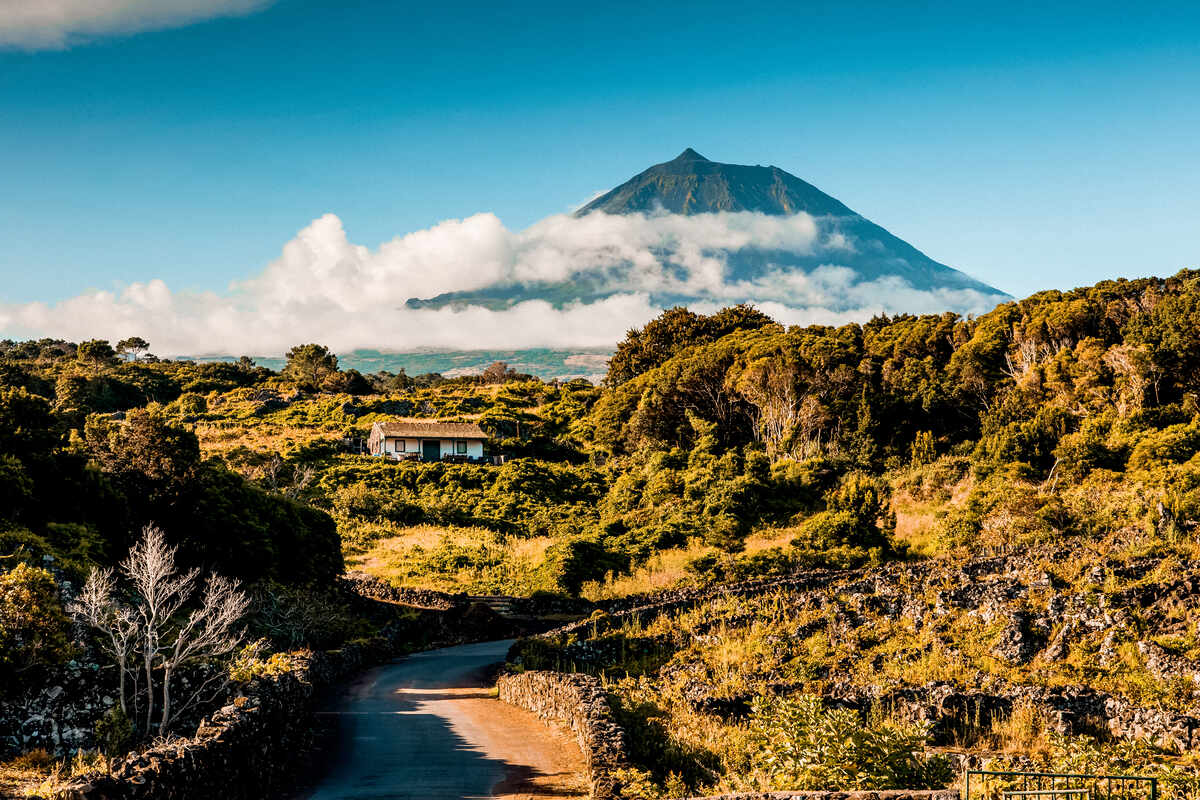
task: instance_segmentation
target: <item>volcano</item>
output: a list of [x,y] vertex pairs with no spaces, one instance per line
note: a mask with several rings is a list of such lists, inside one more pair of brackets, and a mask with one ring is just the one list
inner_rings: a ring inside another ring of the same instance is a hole
[[[933,293],[946,310],[979,312],[1009,298],[1006,294],[932,258],[811,184],[775,166],[749,166],[713,162],[689,147],[673,160],[654,165],[578,209],[572,218],[590,247],[578,263],[563,263],[551,279],[520,275],[484,288],[407,301],[412,308],[481,306],[497,310],[535,299],[557,306],[592,302],[623,293],[646,293],[654,305],[727,305],[738,302],[776,303],[793,308],[817,307],[835,313],[878,306],[878,310],[896,312],[929,310],[906,307],[906,297]],[[641,250],[631,255],[623,238],[636,238]]]

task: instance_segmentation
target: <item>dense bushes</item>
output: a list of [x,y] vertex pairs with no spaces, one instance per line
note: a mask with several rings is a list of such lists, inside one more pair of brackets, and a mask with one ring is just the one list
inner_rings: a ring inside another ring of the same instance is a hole
[[844,477],[838,487],[826,494],[826,510],[813,515],[802,524],[792,545],[805,554],[806,560],[841,567],[859,566],[867,562],[877,563],[893,551],[891,536],[896,522],[890,508],[890,488],[886,481],[858,472],[851,472]]
[[540,462],[526,459],[513,459],[499,467],[463,464],[407,462],[355,459],[345,459],[323,472],[314,488],[314,498],[346,517],[356,517],[365,521],[387,520],[406,523],[425,522],[449,525],[477,526],[491,530],[527,536],[574,533],[595,518],[595,508],[604,492],[604,478],[592,467]]
[[267,578],[289,583],[325,582],[341,572],[340,546],[333,521],[323,512],[266,492],[214,462],[203,461],[195,434],[170,424],[165,417],[140,408],[128,413],[122,422],[91,416],[75,443],[64,443],[64,423],[45,400],[22,389],[0,389],[0,496],[9,501],[0,505],[0,556],[14,555],[32,560],[51,554],[78,577],[93,563],[106,563],[129,546],[132,531],[151,521],[168,528],[188,561],[248,580]]
[[[190,557],[216,564],[242,552],[255,567],[221,564],[227,571],[279,580],[319,580],[336,566],[328,523],[291,500],[330,511],[351,551],[415,524],[471,527],[509,538],[549,537],[555,586],[570,587],[608,571],[632,569],[659,551],[697,541],[715,549],[693,564],[692,573],[716,578],[782,572],[811,565],[850,566],[904,554],[895,534],[897,501],[914,508],[898,535],[923,537],[923,548],[1003,548],[1070,536],[1132,529],[1163,540],[1193,536],[1200,522],[1200,336],[1200,273],[1185,271],[1172,278],[1106,282],[1070,292],[1044,292],[970,320],[952,314],[881,316],[860,325],[783,327],[751,308],[737,307],[706,316],[675,308],[630,334],[618,347],[602,390],[583,381],[541,382],[498,365],[485,377],[363,375],[338,369],[337,357],[319,344],[294,348],[283,376],[242,361],[216,365],[143,359],[119,364],[96,340],[82,348],[50,340],[0,345],[0,516],[26,549],[59,548],[84,561],[124,544],[122,532],[152,518],[179,534]],[[476,419],[509,463],[497,467],[372,461],[343,452],[377,419],[411,415]],[[790,535],[790,546],[738,556],[747,537],[773,525]],[[257,489],[201,458],[202,449],[261,485]],[[77,498],[68,510],[50,498]]]
[[884,720],[865,725],[858,712],[845,708],[826,709],[818,696],[802,695],[788,698],[764,697],[756,699],[751,711],[747,778],[760,783],[763,790],[812,790],[925,789],[946,787],[953,775],[952,763],[945,756],[924,754],[928,741],[928,728],[915,724],[905,724]]
[[19,563],[14,568],[0,574],[0,688],[0,696],[17,687],[21,679],[31,672],[58,665],[67,659],[72,651],[68,636],[68,623],[54,578],[48,571]]
[[[797,564],[827,551],[830,563],[857,563],[891,551],[889,513],[866,512],[869,497],[815,503],[842,475],[858,473],[904,484],[920,476],[911,500],[938,505],[937,540],[944,547],[1001,547],[1124,528],[1177,537],[1200,527],[1199,460],[1200,442],[1200,329],[1188,325],[1200,317],[1200,273],[1187,270],[1172,278],[1106,282],[1071,292],[1044,292],[969,321],[951,315],[880,317],[860,326],[789,328],[760,324],[714,339],[697,334],[687,347],[672,345],[665,331],[687,328],[685,316],[673,311],[622,344],[625,355],[589,418],[593,447],[628,460],[606,502],[627,530],[634,501],[669,510],[689,492],[679,472],[663,474],[659,464],[706,451],[719,461],[760,448],[772,458],[771,481],[728,505],[732,514],[710,514],[709,506],[685,511],[728,548],[753,525],[778,521],[800,511],[815,510],[795,539]],[[780,473],[800,473],[806,464],[822,464],[825,474],[809,474],[789,488]],[[964,459],[974,485],[952,498]],[[669,511],[641,512],[666,533]],[[679,539],[661,534],[641,537],[653,548]],[[1112,502],[1090,502],[1098,486],[1107,486]],[[1123,499],[1132,493],[1153,512],[1138,512]],[[647,335],[660,357],[641,357]],[[709,484],[705,495],[719,497],[725,486]]]

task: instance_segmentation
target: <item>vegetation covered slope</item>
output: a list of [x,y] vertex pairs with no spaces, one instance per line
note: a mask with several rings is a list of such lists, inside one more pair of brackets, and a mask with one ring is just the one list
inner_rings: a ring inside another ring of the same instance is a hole
[[[455,379],[339,370],[336,356],[318,344],[294,347],[280,373],[241,362],[204,364],[155,360],[140,346],[119,354],[106,342],[5,342],[0,345],[0,547],[9,610],[0,666],[14,674],[70,657],[58,586],[121,558],[143,524],[160,524],[184,561],[298,598],[342,572],[344,560],[406,586],[481,593],[556,592],[609,600],[640,592],[850,570],[813,595],[795,591],[703,612],[671,611],[647,631],[628,629],[646,658],[632,663],[625,643],[614,658],[547,657],[637,682],[618,689],[629,704],[696,759],[648,761],[647,792],[695,790],[751,768],[711,761],[742,716],[778,697],[827,696],[836,688],[862,704],[879,693],[939,681],[1013,702],[1013,687],[1080,685],[1137,708],[1199,715],[1188,666],[1199,658],[1188,604],[1200,515],[1200,273],[1186,271],[1167,279],[1114,280],[1069,292],[1044,292],[970,320],[952,315],[880,317],[861,325],[784,327],[746,306],[705,316],[674,308],[621,342],[603,385],[538,381],[496,364],[483,375]],[[369,457],[359,449],[372,423],[401,415],[478,421],[503,465],[397,462]],[[998,569],[1017,573],[985,614],[971,586],[993,572],[959,566],[991,556],[1027,559]],[[910,602],[897,619],[837,587],[865,579],[892,582]],[[1126,613],[1110,642],[1111,609],[1147,586],[1143,613]],[[763,711],[758,722],[768,731],[782,713],[821,723],[808,706]],[[709,740],[679,727],[722,719]],[[704,612],[728,620],[720,635],[702,626]],[[683,695],[703,683],[708,706]]]
[[[309,529],[283,522],[314,507],[334,517],[347,553],[413,525],[453,525],[513,540],[543,536],[556,565],[537,586],[573,592],[589,581],[628,572],[674,548],[694,549],[689,575],[712,579],[785,571],[806,565],[851,566],[901,555],[1005,547],[1134,529],[1165,537],[1187,537],[1200,517],[1196,459],[1200,350],[1197,274],[1186,271],[1172,278],[1107,282],[1071,292],[1044,292],[974,319],[940,316],[877,318],[860,326],[785,328],[750,308],[737,307],[706,317],[675,308],[622,341],[601,389],[582,381],[544,383],[503,369],[461,379],[340,371],[328,350],[297,348],[282,374],[243,363],[119,361],[86,343],[7,343],[2,373],[6,396],[5,481],[10,537],[58,538],[66,549],[82,547],[96,534],[178,514],[183,539],[219,558],[229,536],[261,549],[260,530]],[[505,465],[386,463],[354,452],[374,421],[400,415],[475,420],[490,434],[490,450],[508,456]],[[337,570],[308,557],[283,571]],[[476,554],[444,553],[469,573]],[[67,506],[51,499],[68,495],[80,500]]]

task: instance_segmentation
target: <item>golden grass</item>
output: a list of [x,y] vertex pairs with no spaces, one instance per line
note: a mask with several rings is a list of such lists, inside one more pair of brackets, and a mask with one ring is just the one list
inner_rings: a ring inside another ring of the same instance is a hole
[[[511,537],[480,528],[419,525],[396,529],[396,534],[377,540],[361,553],[347,553],[347,567],[368,573],[398,586],[483,594],[498,592],[517,594],[528,594],[539,589],[552,589],[539,572],[554,541],[551,537]],[[441,550],[462,547],[479,558],[453,571],[421,570],[427,558]]]
[[924,556],[933,556],[937,551],[936,538],[934,534],[936,522],[938,518],[936,505],[916,502],[905,493],[897,493],[893,499],[892,508],[896,518],[895,538],[906,545],[913,554]]
[[659,552],[629,575],[617,575],[610,572],[603,581],[590,581],[583,584],[580,594],[586,599],[595,601],[663,591],[687,583],[690,576],[685,567],[692,560],[707,552],[710,548],[699,546],[692,548],[675,548]]
[[[685,547],[661,550],[629,574],[609,573],[603,581],[592,581],[584,583],[580,593],[582,597],[594,601],[627,597],[633,595],[648,594],[688,585],[695,579],[686,569],[687,563],[717,550],[698,539],[691,539]],[[789,528],[763,528],[746,539],[744,552],[749,555],[776,547],[787,548],[797,529]]]
[[919,499],[905,489],[896,486],[892,497],[891,508],[896,518],[895,538],[907,546],[912,554],[931,558],[939,552],[936,534],[938,518],[950,508],[959,507],[965,502],[975,481],[969,474],[951,485],[941,487],[950,494],[946,499]]
[[0,764],[0,797],[50,797],[72,778],[107,771],[107,761],[99,752],[79,750],[72,758],[56,759],[47,751],[41,748],[28,751]]
[[44,749],[35,749],[14,757],[0,764],[0,797],[21,797],[26,796],[48,780],[56,767],[56,760]]
[[992,748],[1011,755],[1027,755],[1037,759],[1045,759],[1051,751],[1051,720],[1046,712],[1037,708],[1030,703],[1022,703],[1015,706],[1009,716],[993,721],[991,732]]
[[332,432],[326,428],[292,423],[285,424],[251,420],[247,421],[196,422],[193,428],[201,447],[203,456],[218,456],[243,447],[249,450],[264,453],[284,453],[297,447],[319,441],[341,439],[340,429]]

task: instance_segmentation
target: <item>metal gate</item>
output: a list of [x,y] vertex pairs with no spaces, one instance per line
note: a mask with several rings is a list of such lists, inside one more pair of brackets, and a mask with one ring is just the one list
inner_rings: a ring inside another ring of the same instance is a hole
[[1158,783],[1156,778],[1145,776],[973,770],[966,770],[964,784],[965,800],[1081,800],[1158,800]]

